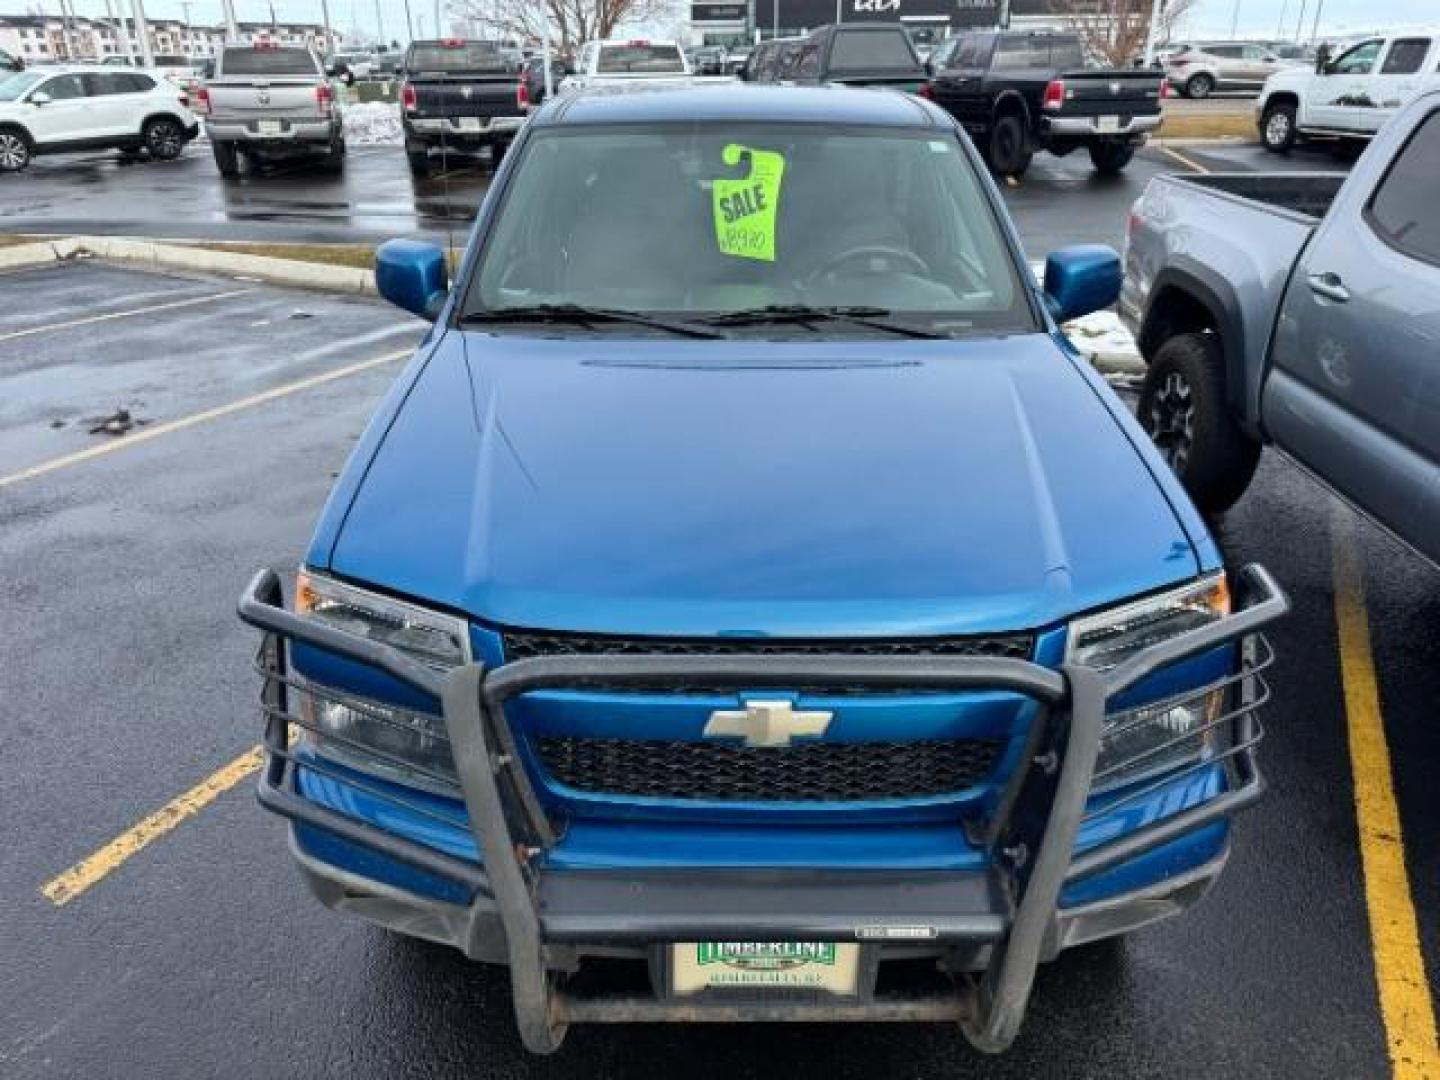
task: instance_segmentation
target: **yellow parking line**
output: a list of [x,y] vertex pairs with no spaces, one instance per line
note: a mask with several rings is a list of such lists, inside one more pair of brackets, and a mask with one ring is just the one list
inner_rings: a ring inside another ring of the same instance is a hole
[[91,316],[48,325],[4,333],[0,333],[0,342],[97,323],[213,302],[249,293],[255,290],[245,288],[117,312]]
[[1209,173],[1209,169],[1201,165],[1190,158],[1167,146],[1159,148],[1161,152],[1191,170],[1198,173],[1205,174]]
[[80,895],[114,871],[133,855],[189,818],[194,816],[221,795],[257,771],[263,760],[262,748],[257,745],[149,815],[92,854],[43,885],[40,893],[57,906],[62,906]]
[[1351,513],[1337,508],[1332,527],[1336,613],[1359,838],[1379,999],[1393,1075],[1404,1080],[1440,1077],[1440,1053],[1432,998],[1426,974],[1406,865],[1403,836],[1373,659],[1356,527]]
[[171,421],[145,428],[112,441],[49,460],[8,475],[0,476],[0,489],[81,463],[124,450],[137,445],[305,390],[359,373],[389,362],[412,355],[413,349],[406,349],[330,370],[223,405]]

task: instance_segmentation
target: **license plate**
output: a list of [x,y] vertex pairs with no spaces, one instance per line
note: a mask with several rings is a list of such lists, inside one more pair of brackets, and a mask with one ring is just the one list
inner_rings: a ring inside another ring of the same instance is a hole
[[1101,132],[1106,132],[1112,133],[1120,131],[1120,117],[1112,115],[1099,117],[1097,123],[1097,130]]
[[480,118],[474,117],[462,117],[457,120],[458,127],[462,131],[480,131],[482,126]]
[[278,135],[282,134],[283,130],[281,122],[276,120],[259,120],[257,127],[259,135]]
[[821,991],[838,996],[853,996],[857,993],[860,946],[856,944],[813,942],[719,942],[691,942],[672,944],[671,989],[676,996],[692,995],[708,990],[756,991],[769,989]]

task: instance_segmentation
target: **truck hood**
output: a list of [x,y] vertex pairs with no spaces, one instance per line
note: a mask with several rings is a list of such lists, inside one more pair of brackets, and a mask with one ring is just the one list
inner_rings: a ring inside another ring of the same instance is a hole
[[710,342],[667,339],[537,339],[449,331],[438,341],[371,458],[351,461],[349,505],[332,506],[330,569],[343,576],[510,626],[627,634],[821,636],[960,634],[1037,627],[1193,576],[1199,570],[1196,551],[1135,441],[1054,339],[1039,334],[981,341]]

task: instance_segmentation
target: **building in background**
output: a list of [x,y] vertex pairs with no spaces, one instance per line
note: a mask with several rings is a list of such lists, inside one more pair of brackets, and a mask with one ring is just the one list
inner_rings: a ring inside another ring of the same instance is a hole
[[[67,22],[59,16],[23,15],[0,15],[0,48],[30,63],[103,61],[107,57],[141,52],[131,24],[126,22],[131,44],[128,51],[117,24],[101,19],[74,17]],[[200,26],[169,19],[148,19],[152,52],[157,55],[180,55],[202,59],[212,57],[225,44],[227,36],[224,26]],[[239,22],[240,44],[268,41],[287,46],[305,46],[323,52],[324,28],[317,24]],[[337,47],[343,35],[334,31]]]
[[[925,44],[960,30],[995,27],[1001,18],[1002,0],[754,0],[755,28],[763,38],[795,36],[827,23],[876,21],[905,23],[919,43]],[[739,45],[746,40],[747,0],[690,0],[691,43],[698,45]],[[1063,25],[1064,17],[1055,14],[1051,0],[1010,0],[1011,26],[1019,28]]]

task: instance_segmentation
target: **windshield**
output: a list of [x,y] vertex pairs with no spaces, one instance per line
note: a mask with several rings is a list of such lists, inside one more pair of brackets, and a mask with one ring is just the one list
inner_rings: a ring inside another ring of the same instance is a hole
[[768,307],[865,308],[946,334],[980,330],[1032,330],[1037,325],[983,186],[953,133],[795,124],[672,123],[541,130],[528,140],[462,309],[462,317],[541,305],[571,305],[686,317],[757,311]]
[[44,73],[34,72],[23,72],[0,78],[0,101],[13,101],[18,99],[21,95],[34,86],[44,77]]
[[684,73],[684,67],[678,47],[673,45],[605,45],[601,47],[596,73],[605,74],[638,72],[651,73]]
[[417,72],[475,72],[508,73],[513,65],[504,57],[494,43],[481,41],[466,41],[450,43],[418,43],[412,46],[406,62],[406,69]]

